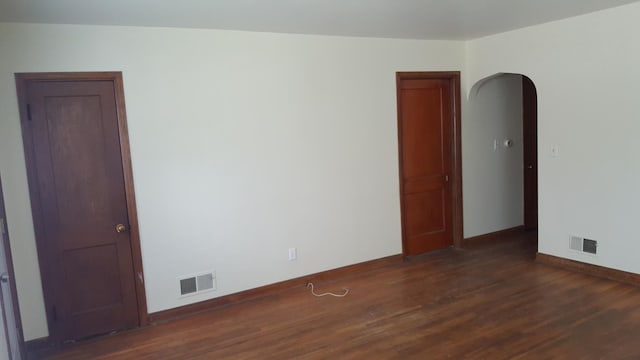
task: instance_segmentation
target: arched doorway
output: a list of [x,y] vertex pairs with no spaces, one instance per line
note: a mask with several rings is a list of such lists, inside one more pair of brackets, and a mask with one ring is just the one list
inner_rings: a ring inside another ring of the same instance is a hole
[[463,130],[463,153],[465,238],[470,239],[522,229],[533,230],[537,229],[537,94],[535,85],[529,77],[521,74],[500,73],[480,80],[470,90],[467,116]]

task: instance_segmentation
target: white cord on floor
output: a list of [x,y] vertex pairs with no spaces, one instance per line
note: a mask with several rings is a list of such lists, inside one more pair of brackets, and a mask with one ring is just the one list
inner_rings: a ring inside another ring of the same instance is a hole
[[328,292],[319,294],[315,293],[313,283],[309,282],[308,284],[307,282],[307,287],[311,289],[311,293],[315,296],[317,297],[321,297],[329,295],[335,297],[344,297],[349,293],[349,289],[348,288],[344,288],[344,293],[342,294],[336,294]]

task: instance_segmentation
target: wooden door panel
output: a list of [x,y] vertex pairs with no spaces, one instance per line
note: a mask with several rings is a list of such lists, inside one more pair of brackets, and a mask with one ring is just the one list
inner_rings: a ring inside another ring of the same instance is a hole
[[453,224],[452,216],[453,200],[450,179],[453,168],[453,143],[452,138],[454,129],[452,87],[448,78],[398,78],[398,114],[401,178],[401,192],[403,227],[403,247],[405,255],[413,255],[427,251],[449,246],[453,244],[452,228]]
[[[57,203],[58,221],[58,231],[66,249],[85,247],[92,243],[96,245],[113,242],[118,234],[113,231],[115,223],[127,223],[126,212],[126,202],[119,149],[105,140],[117,135],[117,123],[113,124],[110,120],[115,117],[115,113],[109,113],[103,118],[102,110],[115,100],[109,92],[104,92],[98,96],[67,96],[45,97],[45,104],[51,162],[56,165],[52,167],[56,187],[53,193],[61,199],[47,199]],[[100,119],[100,121],[85,121],[85,119]],[[76,141],[85,138],[92,141]],[[104,86],[108,88],[109,83],[105,82]],[[73,89],[80,92],[84,89]],[[43,91],[50,90],[45,87]]]
[[59,340],[75,339],[106,332],[134,327],[138,324],[138,315],[131,244],[129,233],[119,233],[114,229],[117,224],[129,225],[127,205],[114,86],[113,81],[32,81],[27,84],[27,99],[32,117],[27,128],[32,136],[33,152],[33,164],[37,177],[39,204],[42,210],[42,236],[38,239],[39,253],[46,257],[49,272],[42,277],[46,282],[45,300],[54,336]]
[[443,205],[445,201],[445,192],[440,189],[428,192],[423,192],[416,194],[405,196],[406,228],[407,234],[410,239],[419,236],[431,234],[437,232],[442,232],[446,231],[445,208]]
[[[405,179],[428,176],[437,173],[443,173],[443,144],[442,139],[443,129],[441,109],[442,97],[441,88],[428,88],[426,89],[402,89],[403,103],[401,116],[406,120],[403,124],[402,134],[403,140],[403,162]],[[426,122],[418,119],[434,119],[434,121]]]
[[435,175],[415,178],[404,181],[404,194],[409,194],[418,193],[440,189],[444,187],[446,182],[446,175],[442,174],[437,174]]
[[[105,219],[113,223],[110,203],[114,201],[109,198],[109,186],[108,167],[105,163],[105,153],[104,134],[102,127],[102,122],[88,122],[82,120],[88,118],[101,118],[100,107],[100,97],[96,96],[76,97],[65,97],[45,98],[46,117],[48,126],[51,142],[50,146],[52,162],[57,165],[53,168],[57,195],[64,197],[58,204],[59,220],[63,232],[65,228],[75,228],[75,224],[82,223],[93,228]],[[82,137],[94,140],[89,142],[74,141]],[[77,167],[87,171],[74,171]],[[124,204],[120,205],[121,210]]]
[[66,276],[66,281],[74,286],[66,286],[69,290],[66,294],[71,311],[70,312],[73,316],[97,309],[117,306],[121,306],[121,291],[118,279],[119,275],[117,264],[117,249],[113,244],[87,249],[74,250],[65,252],[64,269]]

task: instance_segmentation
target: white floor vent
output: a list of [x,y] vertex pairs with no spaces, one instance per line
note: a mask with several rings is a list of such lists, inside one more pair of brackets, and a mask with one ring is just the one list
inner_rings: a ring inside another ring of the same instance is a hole
[[582,238],[575,236],[571,236],[570,247],[570,249],[578,251],[582,251],[583,250],[582,245],[583,247],[583,238]]
[[573,250],[588,253],[593,255],[597,254],[597,241],[583,238],[575,236],[571,236],[569,249]]
[[215,272],[209,272],[191,276],[183,279],[179,279],[180,295],[185,296],[199,293],[203,292],[216,290],[216,277]]

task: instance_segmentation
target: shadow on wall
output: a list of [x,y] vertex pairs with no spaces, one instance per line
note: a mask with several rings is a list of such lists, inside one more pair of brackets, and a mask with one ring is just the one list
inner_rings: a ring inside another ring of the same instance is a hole
[[470,90],[467,116],[463,130],[463,178],[465,238],[482,235],[523,226],[533,228],[537,227],[537,130],[537,109],[535,91],[535,86],[529,78],[521,74],[499,73],[478,81]]

